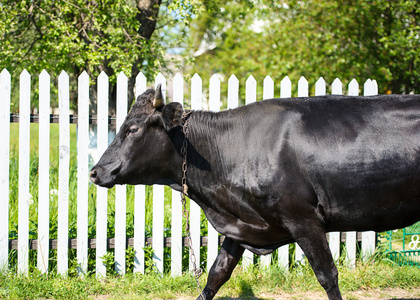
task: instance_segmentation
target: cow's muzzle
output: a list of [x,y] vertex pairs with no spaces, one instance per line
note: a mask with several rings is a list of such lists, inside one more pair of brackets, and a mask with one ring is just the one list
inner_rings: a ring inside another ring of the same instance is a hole
[[119,164],[111,168],[110,167],[111,171],[107,170],[109,167],[108,165],[108,168],[104,168],[98,165],[96,165],[91,169],[90,176],[91,181],[95,184],[104,187],[109,188],[113,187],[116,183],[115,179],[121,168],[121,163],[119,163]]

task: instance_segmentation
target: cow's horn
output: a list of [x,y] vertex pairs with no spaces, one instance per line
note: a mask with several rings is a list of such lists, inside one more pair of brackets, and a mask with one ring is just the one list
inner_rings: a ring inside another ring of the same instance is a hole
[[158,84],[157,88],[156,86],[155,96],[153,100],[153,106],[157,108],[163,106],[164,104],[162,93],[161,84]]

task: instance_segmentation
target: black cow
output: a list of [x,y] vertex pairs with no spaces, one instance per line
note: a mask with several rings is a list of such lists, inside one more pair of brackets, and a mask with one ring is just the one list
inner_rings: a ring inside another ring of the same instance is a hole
[[164,184],[181,191],[183,157],[181,150],[184,139],[183,126],[188,123],[187,150],[187,175],[188,195],[198,204],[217,231],[226,236],[219,254],[209,273],[207,284],[200,296],[204,299],[211,299],[230,276],[246,248],[256,254],[268,254],[280,246],[296,241],[307,257],[320,283],[327,292],[329,299],[342,299],[338,285],[338,275],[326,238],[326,231],[383,231],[407,226],[420,219],[420,95],[387,95],[366,97],[330,96],[265,100],[231,110],[220,112],[193,111],[186,115],[180,103],[163,104],[160,88],[148,90],[137,99],[114,140],[91,172],[91,179],[94,183],[108,188],[118,184]]

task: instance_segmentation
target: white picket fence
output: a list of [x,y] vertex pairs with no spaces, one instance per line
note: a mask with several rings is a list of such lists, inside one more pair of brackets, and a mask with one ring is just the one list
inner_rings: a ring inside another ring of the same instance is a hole
[[[78,78],[77,183],[77,259],[81,275],[86,273],[88,260],[88,192],[89,180],[88,176],[89,114],[89,76],[85,72]],[[68,233],[69,181],[77,178],[69,178],[70,144],[69,117],[69,76],[63,71],[58,78],[59,114],[59,173],[58,208],[57,273],[66,274],[69,267],[68,255],[69,249]],[[19,151],[18,266],[18,273],[27,274],[29,267],[29,168],[30,114],[31,76],[26,70],[20,74]],[[49,172],[50,88],[51,80],[48,72],[44,71],[39,76],[39,174],[38,240],[37,244],[38,268],[43,273],[48,272],[49,252]],[[0,268],[8,266],[9,252],[9,163],[11,76],[7,70],[3,70],[0,75],[0,145]],[[121,274],[125,274],[126,236],[126,186],[116,186],[115,225],[115,270]],[[107,189],[97,187],[96,220],[96,277],[106,277],[106,268],[101,258],[107,253]],[[144,273],[145,221],[145,187],[140,185],[135,187],[134,230],[134,272]],[[153,240],[154,262],[158,271],[163,272],[164,238],[164,186],[153,186]],[[171,274],[175,276],[181,274],[183,239],[182,216],[179,193],[173,190],[172,197],[171,251]],[[104,72],[98,76],[97,111],[98,141],[97,148],[100,155],[108,146],[108,78]],[[121,72],[117,79],[117,107],[116,124],[119,129],[127,113],[127,76]],[[200,207],[193,202],[190,207],[191,237],[198,264],[200,264]],[[281,81],[280,95],[276,94],[273,80],[268,75],[263,82],[263,98],[282,97],[292,97],[292,82],[286,77]],[[210,110],[219,111],[221,104],[221,83],[218,76],[212,76],[209,83],[208,106]],[[203,90],[201,78],[196,74],[191,79],[191,109],[198,110],[203,108]],[[207,269],[210,268],[218,253],[219,235],[209,223],[208,228]],[[228,81],[227,108],[236,108],[239,102],[239,81],[233,74]],[[261,257],[261,265],[265,266],[274,263],[287,268],[289,264],[289,244],[278,249],[278,261],[274,262],[271,255]],[[357,240],[355,232],[346,232],[347,261],[350,267],[355,265]],[[173,79],[173,90],[172,101],[184,102],[184,77],[178,73]],[[362,254],[365,258],[375,250],[375,232],[364,232],[362,236]],[[257,101],[257,83],[252,75],[246,81],[245,103],[251,103]],[[340,255],[340,233],[329,233],[329,241],[333,256],[337,259]],[[302,77],[298,83],[298,97],[307,97],[309,92],[308,81]],[[364,95],[375,95],[378,91],[376,82],[368,79],[364,85]],[[144,75],[140,73],[137,77],[136,86],[136,96],[145,91],[147,83]],[[325,95],[327,85],[322,77],[315,84],[315,95]],[[359,84],[353,78],[348,87],[348,95],[359,95]],[[343,94],[342,82],[337,78],[332,84],[332,94]],[[253,254],[246,250],[242,264],[246,266],[252,264],[254,260]],[[167,84],[163,75],[159,74],[155,80],[155,86],[161,82],[165,96]],[[303,252],[296,246],[296,260],[302,260]]]

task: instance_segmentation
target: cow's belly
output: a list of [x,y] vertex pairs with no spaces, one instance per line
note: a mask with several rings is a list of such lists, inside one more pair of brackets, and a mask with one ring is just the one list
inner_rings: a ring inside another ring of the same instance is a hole
[[334,179],[330,179],[328,184],[324,188],[323,197],[320,197],[329,207],[327,215],[327,231],[334,231],[357,230],[362,231],[367,230],[382,231],[401,228],[420,220],[420,175],[413,173],[404,174],[394,171],[387,174],[384,172],[376,176],[363,176],[354,173],[352,180],[346,181],[340,180],[338,174]]
[[206,216],[216,230],[220,233],[232,239],[256,254],[268,254],[270,253],[280,246],[293,242],[293,240],[287,231],[280,227],[266,222],[256,213],[252,222],[243,220],[226,212],[221,212],[208,208],[204,210]]

